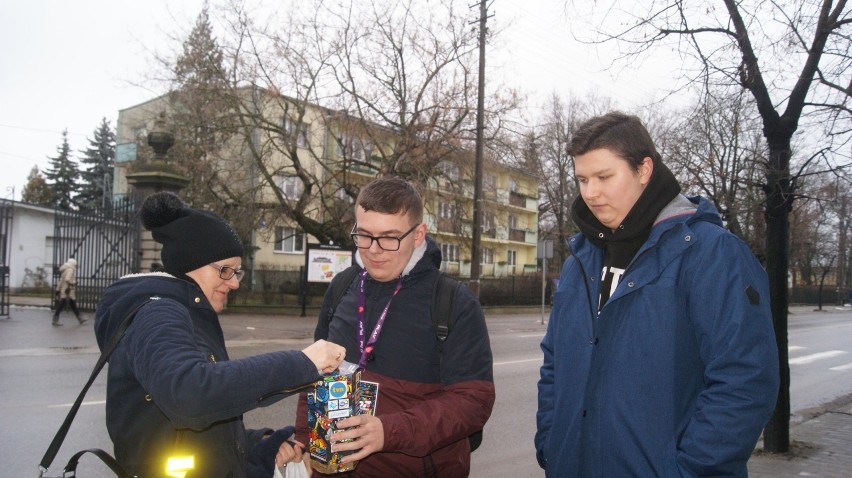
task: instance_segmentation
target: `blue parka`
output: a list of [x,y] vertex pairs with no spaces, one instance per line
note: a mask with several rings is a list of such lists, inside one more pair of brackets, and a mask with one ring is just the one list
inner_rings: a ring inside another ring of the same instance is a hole
[[97,308],[95,330],[99,346],[103,349],[131,310],[152,296],[158,298],[141,309],[109,360],[106,407],[106,423],[117,460],[129,471],[142,478],[161,477],[165,469],[165,459],[170,455],[194,455],[196,468],[187,477],[209,478],[220,477],[242,478],[247,476],[246,460],[252,445],[261,438],[260,431],[245,430],[242,414],[257,407],[272,404],[285,395],[277,393],[310,382],[318,377],[318,370],[302,351],[280,351],[230,361],[218,317],[197,284],[160,273],[132,275],[121,279],[107,288]]
[[774,410],[779,384],[778,357],[771,319],[767,275],[745,244],[723,228],[717,211],[706,199],[678,196],[662,211],[649,236],[626,269],[614,293],[598,312],[599,283],[604,251],[579,233],[568,241],[572,253],[563,266],[546,335],[540,345],[544,355],[538,386],[537,432],[535,438],[537,457],[548,477],[638,477],[747,476],[746,464],[760,433]]

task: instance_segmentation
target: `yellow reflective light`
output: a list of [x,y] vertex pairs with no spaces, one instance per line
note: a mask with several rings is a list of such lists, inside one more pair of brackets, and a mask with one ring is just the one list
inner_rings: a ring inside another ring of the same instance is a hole
[[167,476],[177,478],[185,478],[187,472],[194,468],[194,456],[190,455],[191,456],[177,456],[168,458],[165,471]]

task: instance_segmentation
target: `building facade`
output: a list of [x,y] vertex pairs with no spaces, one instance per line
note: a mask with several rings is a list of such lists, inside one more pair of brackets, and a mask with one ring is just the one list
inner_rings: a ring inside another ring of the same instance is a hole
[[[343,222],[352,221],[352,199],[337,187],[343,183],[357,188],[377,175],[381,153],[392,148],[397,140],[392,132],[377,125],[366,125],[344,114],[309,104],[299,108],[267,107],[265,116],[278,124],[280,137],[290,148],[270,148],[266,162],[270,166],[259,171],[246,160],[242,172],[250,171],[240,182],[257,185],[255,197],[258,204],[274,204],[276,200],[298,201],[303,192],[304,184],[288,164],[288,155],[297,154],[301,165],[317,177],[322,177],[324,201],[318,199],[307,207],[315,215],[328,214],[328,198],[332,199],[335,208],[346,209],[349,213],[336,212]],[[492,161],[486,161],[483,168],[483,209],[481,243],[481,277],[498,277],[535,271],[538,222],[538,179],[527,172]],[[473,158],[469,151],[451,152],[444,155],[437,168],[438,173],[424,185],[425,217],[429,232],[441,245],[444,259],[442,269],[452,275],[468,277],[470,273],[473,202]],[[251,239],[254,252],[250,267],[262,270],[297,270],[305,264],[305,254],[308,243],[318,243],[316,238],[303,232],[295,222],[281,219],[269,220],[261,213]],[[120,111],[117,126],[117,160],[115,166],[114,192],[128,192],[127,167],[133,164],[136,149],[144,147],[144,139],[153,121],[161,111],[169,110],[169,102],[164,96]],[[241,145],[232,144],[230,162],[240,163]],[[269,174],[271,181],[257,180],[262,174]]]

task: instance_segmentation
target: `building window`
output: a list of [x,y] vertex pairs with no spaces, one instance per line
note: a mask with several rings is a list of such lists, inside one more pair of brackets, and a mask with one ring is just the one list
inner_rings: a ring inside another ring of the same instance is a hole
[[439,217],[446,219],[453,219],[456,215],[456,204],[447,202],[440,202],[439,207]]
[[516,216],[511,214],[509,215],[508,216],[508,226],[510,230],[513,229],[518,229],[517,224],[518,221]]
[[494,213],[487,212],[482,214],[482,222],[481,227],[483,231],[492,231],[495,227],[495,217]]
[[454,244],[441,244],[442,261],[447,262],[459,262],[459,249],[458,245]]
[[444,176],[448,179],[452,181],[456,181],[460,178],[460,173],[459,166],[451,162],[447,161],[442,161],[439,165],[439,169]]
[[275,230],[274,252],[293,253],[303,253],[305,249],[305,234],[297,229],[289,227],[282,227],[278,226]]
[[496,191],[496,175],[489,173],[485,173],[483,177],[483,182],[482,186],[484,191]]
[[482,248],[481,253],[481,264],[494,264],[494,249],[490,248]]
[[296,133],[297,126],[295,121],[285,116],[282,121],[282,135],[284,140],[289,143],[295,135],[296,141],[296,145],[301,148],[307,148],[309,144],[307,133],[310,125],[306,123],[301,124],[297,136]]
[[352,160],[365,162],[371,160],[373,145],[369,140],[363,140],[359,138],[355,138],[345,133],[341,133],[337,139],[337,156],[346,158]]
[[518,184],[516,180],[512,179],[510,179],[509,182],[509,190],[513,192],[518,192],[519,185]]
[[508,250],[507,253],[507,264],[512,267],[516,266],[517,260],[517,251],[515,250]]
[[287,199],[294,200],[298,200],[303,191],[303,185],[301,179],[295,176],[275,176],[276,186]]

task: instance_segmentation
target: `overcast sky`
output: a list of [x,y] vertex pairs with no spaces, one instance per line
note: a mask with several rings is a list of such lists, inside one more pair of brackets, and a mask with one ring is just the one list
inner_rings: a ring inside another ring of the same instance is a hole
[[[163,92],[135,86],[151,63],[151,51],[169,48],[168,34],[190,30],[204,0],[151,0],[141,1],[115,0],[0,0],[0,166],[0,197],[20,200],[22,188],[32,167],[47,168],[49,156],[56,156],[63,129],[68,130],[71,149],[75,159],[88,145],[88,139],[104,117],[114,127],[119,110],[137,104]],[[615,99],[621,108],[629,109],[663,93],[654,88],[666,83],[671,73],[658,68],[643,68],[637,71],[615,73],[602,71],[608,60],[599,51],[579,45],[571,38],[562,0],[493,0],[489,25],[505,31],[486,56],[489,73],[504,75],[530,95],[533,107],[554,91],[566,97],[570,94],[583,95],[590,91]],[[479,9],[471,9],[471,19],[475,20]]]

